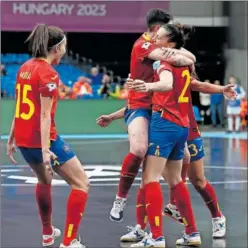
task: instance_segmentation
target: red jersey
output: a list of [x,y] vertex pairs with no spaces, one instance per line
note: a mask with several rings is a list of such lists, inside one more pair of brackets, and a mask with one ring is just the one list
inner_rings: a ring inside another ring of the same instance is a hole
[[174,67],[163,61],[159,62],[154,62],[154,69],[156,69],[155,78],[156,76],[156,81],[159,81],[159,75],[162,71],[166,70],[170,71],[173,75],[173,89],[167,92],[153,92],[153,110],[158,111],[162,111],[162,117],[178,125],[185,127],[189,127],[189,120],[188,113],[190,97],[190,90],[189,86],[191,81],[190,76],[189,67]]
[[[152,65],[154,61],[147,57],[151,52],[157,48],[152,42],[150,38],[147,34],[143,34],[134,44],[132,49],[131,58],[130,70],[132,79],[138,79],[142,80],[146,82],[153,82],[154,74]],[[128,109],[147,108],[151,108],[152,98],[152,93],[142,93],[129,90],[127,101]]]
[[31,59],[22,65],[18,72],[17,76],[16,87],[16,97],[15,120],[15,124],[14,133],[15,139],[17,146],[21,147],[36,148],[41,148],[41,133],[40,129],[41,109],[40,95],[44,97],[53,97],[53,103],[51,113],[51,119],[50,140],[56,140],[57,134],[55,124],[55,114],[58,96],[58,92],[59,78],[58,73],[53,69],[51,65],[44,60],[40,59]]
[[195,117],[192,103],[191,96],[190,97],[190,101],[188,114],[189,118],[190,125],[188,139],[187,139],[188,141],[193,140],[200,137],[200,133],[197,122],[196,121]]

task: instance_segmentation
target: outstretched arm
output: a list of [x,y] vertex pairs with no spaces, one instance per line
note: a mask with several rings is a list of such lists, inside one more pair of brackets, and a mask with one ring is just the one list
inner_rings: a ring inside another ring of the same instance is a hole
[[224,94],[227,98],[231,99],[235,99],[237,94],[235,90],[233,90],[233,86],[235,85],[230,84],[223,86],[213,84],[205,82],[201,82],[193,78],[190,80],[192,80],[190,86],[191,84],[191,89],[194,91],[198,91],[202,93],[209,94]]
[[102,115],[96,119],[97,124],[101,127],[106,127],[114,120],[120,119],[124,117],[124,112],[125,114],[126,107],[125,107],[121,109],[119,109],[119,110],[108,115]]

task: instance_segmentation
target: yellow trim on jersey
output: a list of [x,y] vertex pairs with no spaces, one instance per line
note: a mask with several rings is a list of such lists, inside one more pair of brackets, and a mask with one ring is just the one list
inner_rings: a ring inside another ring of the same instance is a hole
[[151,37],[146,33],[145,33],[141,36],[147,41],[151,41]]

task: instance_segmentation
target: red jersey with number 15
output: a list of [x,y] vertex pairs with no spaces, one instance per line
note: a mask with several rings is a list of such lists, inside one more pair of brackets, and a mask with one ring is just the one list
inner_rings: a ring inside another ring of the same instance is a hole
[[[151,52],[157,48],[152,42],[149,36],[145,33],[134,43],[131,55],[131,59],[130,70],[132,79],[137,79],[142,80],[146,82],[153,82],[154,74],[152,65],[154,61],[148,58],[148,56]],[[127,104],[129,109],[146,108],[151,108],[152,98],[152,93],[142,93],[129,90],[128,95]]]
[[58,94],[59,77],[57,72],[53,68],[53,67],[44,60],[40,59],[31,59],[22,65],[18,72],[16,86],[16,99],[15,118],[15,122],[14,135],[17,146],[21,147],[34,148],[41,148],[41,132],[40,128],[41,110],[41,103],[40,96],[53,98],[53,103],[51,113],[51,119],[50,140],[56,140],[57,134],[55,124],[55,114],[57,102]]
[[153,92],[153,110],[158,111],[162,111],[162,117],[178,125],[185,127],[189,127],[189,119],[188,115],[190,91],[189,86],[191,81],[190,76],[189,67],[175,67],[163,61],[156,61],[154,64],[154,69],[156,69],[155,77],[156,77],[155,81],[159,81],[159,75],[162,71],[169,70],[173,75],[173,89],[167,92]]

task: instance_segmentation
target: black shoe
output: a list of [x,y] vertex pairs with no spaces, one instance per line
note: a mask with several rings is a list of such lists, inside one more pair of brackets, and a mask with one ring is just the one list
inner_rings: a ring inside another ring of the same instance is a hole
[[227,130],[226,133],[231,134],[232,132],[233,131]]

